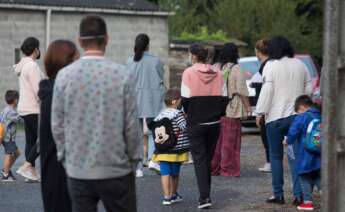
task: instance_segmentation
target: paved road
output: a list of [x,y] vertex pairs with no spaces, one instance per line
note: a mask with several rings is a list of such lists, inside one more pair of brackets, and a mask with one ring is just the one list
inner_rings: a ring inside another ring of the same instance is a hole
[[[213,200],[215,205],[214,209],[208,211],[213,212],[269,211],[297,211],[289,205],[281,207],[275,207],[270,205],[264,204],[264,200],[270,195],[271,188],[270,183],[270,174],[264,174],[257,171],[258,166],[262,165],[264,160],[263,153],[263,149],[258,136],[252,135],[247,135],[243,137],[241,162],[242,166],[242,176],[238,178],[213,177]],[[184,202],[171,206],[161,206],[161,200],[160,177],[146,170],[145,177],[137,180],[138,208],[138,212],[192,212],[196,211],[197,193],[196,183],[192,165],[185,165],[182,170],[180,193],[184,196]],[[0,182],[0,212],[42,212],[42,207],[40,192],[40,185],[24,183],[23,179],[20,179],[16,182],[8,183]],[[286,176],[287,201],[291,201],[291,197],[289,177]],[[22,156],[15,166],[14,171],[21,164],[23,158]],[[19,146],[23,151],[23,139],[19,139]],[[2,150],[0,150],[0,157],[2,158]],[[104,211],[100,204],[100,211]],[[19,138],[23,138],[22,134]]]

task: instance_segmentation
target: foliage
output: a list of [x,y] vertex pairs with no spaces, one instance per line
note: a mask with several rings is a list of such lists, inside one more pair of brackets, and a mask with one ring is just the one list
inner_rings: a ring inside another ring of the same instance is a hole
[[182,32],[179,37],[175,38],[178,40],[198,41],[227,41],[228,39],[227,35],[221,30],[217,30],[219,31],[213,33],[209,33],[209,31],[207,27],[203,26],[204,27],[200,27],[198,31],[196,33]]
[[169,17],[169,22],[170,32],[172,37],[187,38],[193,37],[200,38],[216,37],[222,40],[229,37],[239,39],[249,44],[246,53],[250,55],[254,54],[253,50],[256,40],[264,38],[269,38],[275,35],[282,35],[287,37],[292,43],[298,53],[308,53],[320,58],[322,54],[322,21],[323,9],[322,0],[150,0],[158,2],[164,9],[176,12],[174,16]]

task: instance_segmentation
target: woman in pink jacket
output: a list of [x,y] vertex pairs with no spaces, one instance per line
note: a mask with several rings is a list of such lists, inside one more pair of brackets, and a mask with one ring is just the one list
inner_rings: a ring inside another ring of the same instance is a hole
[[33,37],[29,37],[22,43],[21,49],[24,55],[25,55],[17,65],[15,65],[15,71],[19,78],[19,82],[20,96],[18,106],[18,111],[21,117],[23,118],[25,126],[25,133],[26,141],[25,152],[26,162],[18,169],[17,173],[21,175],[30,180],[38,181],[39,177],[36,171],[35,166],[35,161],[39,155],[37,150],[38,118],[40,110],[40,107],[38,95],[39,83],[43,78],[43,74],[40,69],[38,63],[37,65],[36,60],[40,58],[39,41]]

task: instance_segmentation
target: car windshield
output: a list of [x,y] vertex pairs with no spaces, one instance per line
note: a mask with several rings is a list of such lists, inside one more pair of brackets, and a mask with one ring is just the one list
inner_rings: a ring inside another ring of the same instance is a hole
[[[239,61],[239,65],[240,65],[242,71],[244,71],[248,79],[249,78],[250,78],[257,73],[260,67],[261,63],[260,61],[256,60],[247,60],[243,61]],[[299,59],[306,65],[310,75],[313,78],[317,77],[317,73],[314,67],[313,63],[309,57],[296,57]]]

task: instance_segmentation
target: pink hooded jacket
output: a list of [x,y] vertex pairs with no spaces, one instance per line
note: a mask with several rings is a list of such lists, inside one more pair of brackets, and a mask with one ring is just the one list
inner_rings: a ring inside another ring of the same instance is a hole
[[182,78],[181,93],[183,98],[182,103],[188,118],[189,123],[194,124],[200,124],[218,122],[223,115],[224,115],[227,102],[227,92],[226,85],[224,81],[222,73],[216,68],[208,64],[200,64],[198,63],[189,68],[184,71]]

